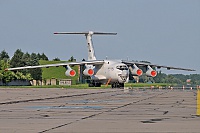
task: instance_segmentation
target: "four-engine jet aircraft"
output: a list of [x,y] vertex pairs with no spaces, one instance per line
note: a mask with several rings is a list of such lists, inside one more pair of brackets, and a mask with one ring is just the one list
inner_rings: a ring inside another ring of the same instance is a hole
[[13,68],[8,68],[5,70],[15,70],[24,69],[49,67],[58,66],[62,66],[66,67],[66,70],[65,75],[68,76],[75,76],[76,72],[69,66],[80,65],[84,65],[85,69],[83,70],[83,74],[91,77],[91,82],[89,83],[89,87],[100,87],[102,83],[103,84],[111,84],[112,88],[120,87],[124,87],[124,83],[128,81],[129,79],[129,72],[133,75],[137,76],[141,76],[144,72],[139,68],[137,67],[142,66],[146,68],[146,72],[145,72],[147,76],[154,77],[158,74],[157,73],[153,68],[157,67],[158,68],[176,69],[179,70],[194,71],[196,70],[190,69],[189,69],[174,67],[159,65],[147,63],[130,61],[122,60],[96,60],[96,58],[92,42],[92,35],[115,35],[118,33],[110,33],[96,32],[90,31],[88,32],[63,32],[53,33],[56,34],[82,34],[86,36],[88,52],[88,61],[74,62],[70,62],[54,64],[43,65],[35,66],[28,66]]

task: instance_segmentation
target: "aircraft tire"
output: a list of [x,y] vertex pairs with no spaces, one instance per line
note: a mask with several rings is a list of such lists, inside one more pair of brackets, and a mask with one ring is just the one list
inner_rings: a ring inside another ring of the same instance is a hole
[[95,87],[101,87],[101,83],[96,82],[95,85]]
[[114,83],[110,86],[113,88],[115,88],[115,83]]
[[111,88],[114,88],[113,85],[114,84],[111,84]]
[[89,83],[88,86],[90,87],[94,87],[94,84],[93,83]]
[[119,83],[114,82],[116,83],[114,83],[110,86],[113,88],[117,88],[118,84]]
[[101,87],[101,83],[97,82],[92,82],[91,84],[90,82],[88,86],[91,87]]
[[119,83],[119,88],[123,88],[124,87],[124,83]]
[[123,88],[124,87],[124,83],[120,83],[116,82],[112,84],[111,87],[114,88]]

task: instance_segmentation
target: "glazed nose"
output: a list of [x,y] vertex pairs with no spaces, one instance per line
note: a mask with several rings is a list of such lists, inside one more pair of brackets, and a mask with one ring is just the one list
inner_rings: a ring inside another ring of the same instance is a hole
[[122,76],[128,76],[128,71],[127,70],[123,70],[122,72]]

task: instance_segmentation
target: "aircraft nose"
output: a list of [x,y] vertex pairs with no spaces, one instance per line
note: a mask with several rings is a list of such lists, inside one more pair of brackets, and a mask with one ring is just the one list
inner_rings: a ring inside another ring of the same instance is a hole
[[123,70],[121,74],[118,76],[120,76],[120,80],[123,82],[127,82],[126,81],[128,77],[128,71],[127,70]]
[[127,76],[128,75],[128,71],[127,70],[123,70],[122,72],[122,76]]

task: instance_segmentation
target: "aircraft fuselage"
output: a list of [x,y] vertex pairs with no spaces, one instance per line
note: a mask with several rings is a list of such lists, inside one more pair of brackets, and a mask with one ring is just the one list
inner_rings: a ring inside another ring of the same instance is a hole
[[111,84],[116,83],[124,83],[128,81],[129,74],[129,70],[127,65],[117,60],[104,60],[104,64],[100,66],[95,66],[94,71],[95,72],[93,76],[91,76],[92,81],[93,80],[97,80],[101,83],[103,84],[107,83],[104,81],[109,80],[110,85]]

